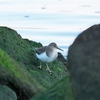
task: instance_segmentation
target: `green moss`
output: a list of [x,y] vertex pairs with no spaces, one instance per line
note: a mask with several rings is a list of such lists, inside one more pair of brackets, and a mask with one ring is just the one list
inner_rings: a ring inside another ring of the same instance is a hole
[[[0,49],[0,66],[1,64],[0,69],[1,69],[0,72],[0,78],[1,82],[3,80],[8,83],[10,82],[13,86],[13,88],[17,88],[18,87],[19,89],[22,88],[22,92],[24,88],[24,91],[30,91],[28,92],[32,94],[30,95],[34,94],[33,95],[37,93],[39,91],[41,91],[39,90],[43,88],[37,83],[35,79],[33,79],[31,75],[30,75],[28,71],[21,67],[17,64],[16,64],[12,58],[8,56],[5,52]],[[26,87],[27,86],[29,87]]]
[[[68,73],[65,69],[65,67],[60,61],[56,60],[51,63],[48,64],[51,71],[52,69],[53,73],[51,76],[46,69],[46,64],[44,63],[42,63],[42,69],[38,69],[38,67],[40,64],[39,60],[36,58],[35,51],[34,52],[33,48],[42,46],[41,43],[37,43],[33,41],[31,41],[27,39],[23,39],[16,31],[6,27],[0,27],[0,48],[10,56],[11,57],[5,58],[1,58],[4,59],[1,62],[4,68],[5,65],[5,69],[10,73],[11,77],[15,77],[16,76],[19,81],[21,79],[22,79],[21,82],[26,82],[26,83],[31,85],[35,82],[30,82],[33,81],[32,78],[35,80],[45,88],[45,90],[50,88],[52,86],[57,82],[67,75]],[[12,80],[15,81],[16,81],[16,83],[14,83],[16,86],[17,81],[17,80]],[[1,54],[2,57],[5,56]],[[30,79],[29,83],[28,80],[28,79]],[[24,84],[20,83],[18,84],[22,84],[22,85]],[[11,61],[11,64],[7,64],[10,63]],[[12,59],[14,60],[11,60]]]
[[8,87],[4,85],[0,85],[0,100],[17,100],[17,96],[13,90],[12,90]]
[[40,76],[42,74],[38,72],[40,71],[30,70],[31,73],[37,75],[35,76]]
[[60,72],[62,72],[62,69],[58,67],[57,70]]
[[[18,78],[21,78],[21,75],[19,71],[17,64],[16,67],[15,66],[14,62],[11,59],[10,57],[7,56],[3,51],[0,49],[0,63],[2,65],[2,67],[4,67],[7,70],[10,75],[12,72]],[[17,68],[16,68],[17,67]]]
[[[22,68],[21,68],[16,64],[14,62],[9,56],[0,49],[0,64],[3,65],[1,66],[5,68],[5,71],[6,69],[8,74],[12,74],[17,78],[23,79],[22,78],[23,75],[21,73]],[[23,70],[24,70],[24,69],[23,68]]]
[[74,97],[72,91],[71,85],[69,81],[69,75],[67,75],[67,76],[63,78],[63,79],[56,83],[55,84],[55,85],[51,87],[51,88],[44,92],[39,94],[39,95],[36,96],[31,99],[32,100],[74,100]]

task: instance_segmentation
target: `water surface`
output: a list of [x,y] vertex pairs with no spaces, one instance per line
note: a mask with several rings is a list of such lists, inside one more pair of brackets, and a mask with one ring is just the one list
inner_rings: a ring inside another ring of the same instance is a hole
[[0,26],[6,26],[15,29],[23,38],[27,38],[34,41],[39,42],[40,42],[44,45],[48,45],[51,42],[55,42],[59,45],[58,46],[65,50],[62,53],[65,57],[67,54],[68,47],[72,44],[74,40],[77,36],[79,34],[84,30],[91,26],[95,24],[99,24],[100,22],[100,1],[98,0],[85,0],[87,1],[81,0],[74,0],[76,1],[70,0],[29,0],[31,1],[27,0],[0,0]]

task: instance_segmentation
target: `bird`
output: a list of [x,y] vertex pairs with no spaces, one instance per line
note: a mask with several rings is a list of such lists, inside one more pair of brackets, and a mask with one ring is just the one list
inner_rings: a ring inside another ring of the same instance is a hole
[[[35,48],[37,58],[41,61],[46,63],[46,68],[47,66],[46,70],[49,71],[50,74],[52,74],[52,71],[49,69],[48,64],[48,63],[53,61],[58,57],[58,53],[59,51],[58,50],[64,51],[62,49],[58,48],[57,44],[53,42],[51,43],[47,46],[44,46],[39,48]],[[41,63],[40,64],[39,68],[41,69],[42,68]]]

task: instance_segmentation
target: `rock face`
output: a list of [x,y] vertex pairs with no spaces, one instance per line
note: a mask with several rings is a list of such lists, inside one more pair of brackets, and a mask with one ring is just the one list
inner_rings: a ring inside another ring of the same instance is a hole
[[15,92],[13,91],[8,87],[4,85],[0,85],[0,100],[17,100],[17,96]]
[[[20,100],[25,100],[23,99],[27,100],[36,94],[39,93],[42,88],[40,86],[36,80],[31,76],[29,72],[22,67],[21,67],[8,55],[3,51],[0,48],[0,84],[1,86],[4,85],[7,87],[11,88],[11,90],[15,91],[15,92],[17,95],[17,99]],[[0,97],[4,92],[6,98],[7,97],[9,96],[5,93],[5,91],[2,90],[2,94],[1,92]]]
[[67,61],[60,52],[59,54],[58,52],[58,60],[60,60],[67,68]]
[[69,48],[68,55],[68,68],[71,74],[71,81],[73,88],[74,94],[76,99],[74,100],[100,100],[100,23],[99,25],[95,25],[89,28],[84,31],[77,37],[73,43]]
[[61,61],[57,60],[49,64],[50,69],[54,72],[53,73],[51,76],[46,70],[46,66],[44,63],[42,64],[43,68],[41,70],[37,68],[40,63],[36,57],[35,52],[33,48],[42,46],[41,43],[37,43],[29,40],[27,39],[23,39],[16,31],[11,29],[7,27],[0,27],[0,85],[4,85],[8,87],[16,93],[17,97],[18,100],[30,100],[31,97],[36,95],[37,94],[41,91],[42,93],[45,89],[46,90],[52,86],[57,82],[61,80],[61,79],[67,75],[68,75],[68,73],[65,69],[65,67]]
[[74,100],[74,97],[72,91],[71,85],[69,81],[69,75],[68,75],[61,80],[55,84],[53,84],[55,85],[51,87],[51,88],[44,92],[38,95],[37,95],[33,98],[30,100]]

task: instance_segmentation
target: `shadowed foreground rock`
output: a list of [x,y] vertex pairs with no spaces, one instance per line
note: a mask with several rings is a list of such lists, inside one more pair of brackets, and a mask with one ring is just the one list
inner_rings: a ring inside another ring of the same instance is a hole
[[69,47],[68,56],[68,65],[71,75],[71,82],[73,86],[74,94],[76,98],[75,100],[100,100],[100,23],[99,25],[95,25],[82,32],[75,40],[73,44]]
[[69,81],[69,75],[67,75],[67,76],[63,78],[63,79],[56,83],[56,84],[46,91],[36,96],[32,99],[30,100],[74,100],[74,95],[73,97],[71,85]]
[[4,86],[0,85],[0,100],[17,100],[17,96],[14,91],[13,91],[8,87],[4,85],[2,85]]

